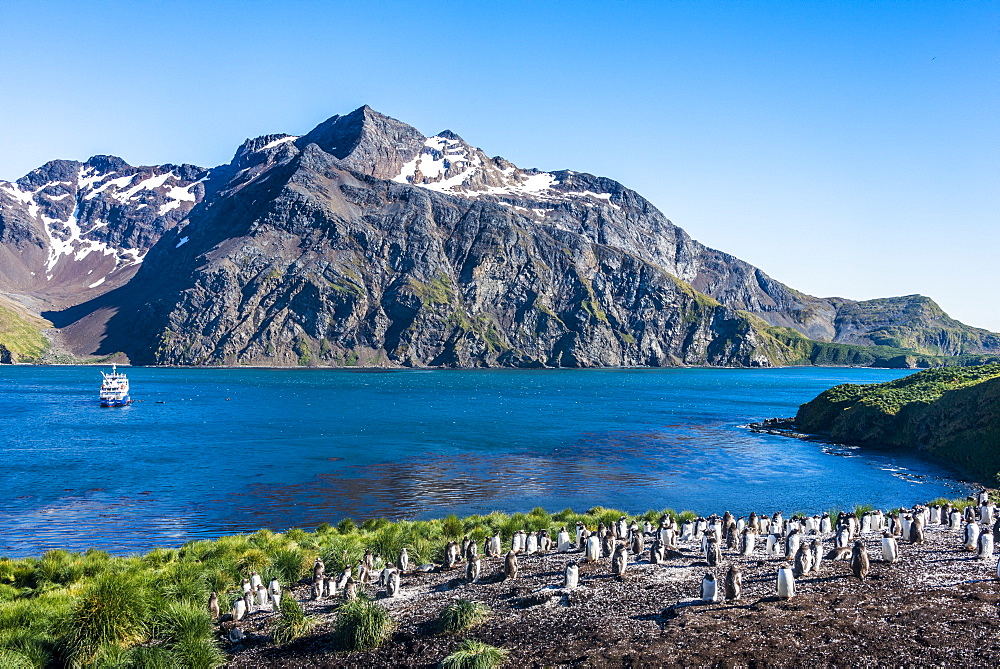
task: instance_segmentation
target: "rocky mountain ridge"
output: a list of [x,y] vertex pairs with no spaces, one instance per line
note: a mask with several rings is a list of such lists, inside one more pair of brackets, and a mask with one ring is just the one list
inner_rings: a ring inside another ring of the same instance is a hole
[[429,138],[405,124],[365,107],[328,119],[304,136],[273,134],[246,141],[229,164],[210,169],[187,165],[133,167],[116,158],[101,155],[83,163],[55,160],[14,183],[0,182],[0,292],[53,322],[62,346],[79,356],[125,353],[134,363],[201,364],[476,366],[578,366],[699,364],[755,366],[800,362],[803,355],[773,328],[791,328],[812,340],[864,345],[891,342],[908,350],[944,354],[1000,352],[998,336],[948,319],[934,303],[917,295],[871,303],[811,297],[790,289],[744,261],[697,243],[637,193],[612,180],[579,172],[526,170],[476,149],[448,130]]

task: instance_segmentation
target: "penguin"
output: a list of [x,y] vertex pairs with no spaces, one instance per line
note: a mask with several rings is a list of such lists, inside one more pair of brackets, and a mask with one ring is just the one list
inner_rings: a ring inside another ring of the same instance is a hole
[[564,553],[569,552],[571,546],[569,533],[566,531],[565,527],[561,527],[557,535],[557,551],[560,553]]
[[647,535],[651,534],[653,531],[653,526],[648,520],[643,522],[643,533]]
[[759,520],[758,516],[756,512],[751,512],[747,520],[747,525],[755,529],[759,533],[760,529],[759,524]]
[[334,597],[338,592],[338,585],[336,577],[332,576],[326,576],[325,583],[325,592],[328,597]]
[[279,582],[276,578],[272,578],[268,585],[268,590],[272,593],[281,591]]
[[586,562],[593,562],[599,559],[601,551],[601,542],[596,534],[589,536],[586,542],[585,557]]
[[961,528],[962,516],[961,512],[956,509],[951,511],[949,518],[949,529],[953,531],[959,531]]
[[980,532],[979,525],[974,520],[967,523],[965,530],[965,539],[964,546],[968,551],[977,550],[978,546],[978,539]]
[[529,533],[526,538],[524,553],[530,555],[536,553],[538,550],[538,536],[534,533]]
[[675,530],[671,527],[661,528],[659,535],[661,543],[663,547],[672,549],[676,547],[677,535]]
[[714,537],[710,537],[706,545],[705,554],[708,565],[713,567],[717,566],[721,560],[721,549],[719,543]]
[[910,528],[913,522],[912,516],[908,514],[902,514],[900,517],[900,522],[901,528],[900,537],[905,537],[908,541],[910,538]]
[[777,543],[778,537],[773,534],[769,534],[766,541],[765,548],[765,553],[769,556],[775,556],[775,550]]
[[850,532],[848,527],[842,527],[837,531],[835,545],[838,548],[850,547]]
[[866,533],[872,531],[872,516],[870,512],[865,512],[862,516],[860,524],[860,533]]
[[911,544],[924,543],[924,517],[920,514],[915,514],[909,526],[908,540]]
[[367,549],[366,548],[362,563],[370,575],[374,570],[374,556],[371,549]]
[[459,549],[458,545],[455,541],[451,541],[446,545],[444,557],[445,568],[450,569],[454,568],[458,561],[458,555]]
[[234,627],[229,631],[228,638],[230,642],[234,644],[238,643],[244,639],[244,633],[238,627]]
[[998,518],[994,524],[993,529],[994,543],[995,545],[1000,544],[1000,518]]
[[491,557],[500,557],[502,550],[502,542],[499,530],[497,531],[490,541],[490,551],[488,555]]
[[681,533],[680,542],[688,542],[692,540],[694,529],[692,521],[685,521],[682,525]]
[[212,592],[209,599],[208,604],[208,611],[210,615],[213,619],[218,619],[220,614],[220,609],[218,601],[218,597],[216,592]]
[[742,557],[750,557],[753,553],[755,546],[757,535],[755,530],[749,525],[742,531],[740,553]]
[[262,607],[268,604],[270,598],[266,589],[263,585],[258,585],[256,591],[257,606]]
[[367,566],[363,560],[362,562],[358,564],[357,571],[358,575],[357,582],[363,586],[368,584],[371,580],[371,574]]
[[640,555],[645,551],[644,540],[644,536],[639,532],[633,532],[630,549],[633,554]]
[[354,600],[357,598],[357,584],[354,579],[349,576],[343,589],[343,598],[346,603]]
[[235,601],[233,607],[232,616],[234,621],[241,621],[247,613],[247,607],[244,599],[240,598]]
[[262,580],[260,576],[257,571],[252,571],[250,580],[251,590],[256,591],[258,587],[262,585]]
[[460,548],[459,554],[460,558],[458,559],[465,559],[466,554],[467,556],[468,547],[470,543],[468,536],[464,536],[461,543]]
[[243,601],[245,605],[245,609],[248,616],[254,609],[254,597],[252,592],[248,591],[243,594]]
[[628,527],[626,516],[621,516],[617,522],[617,526],[616,528],[618,537],[623,538],[627,535]]
[[984,489],[977,494],[977,503],[981,505],[985,504],[989,502],[989,492]]
[[899,553],[897,541],[890,532],[886,531],[883,535],[881,544],[882,548],[883,561],[889,563],[895,563],[899,558]]
[[243,579],[241,585],[243,593],[244,592],[248,592],[251,590],[251,586],[250,581],[249,579]]
[[471,541],[466,546],[465,558],[468,562],[478,557],[478,545],[476,541]]
[[[401,585],[399,572],[393,568],[387,579],[386,588],[388,598],[394,598],[399,594]],[[476,561],[478,564],[478,559]]]
[[519,569],[519,565],[516,552],[511,551],[505,556],[504,572],[506,579],[515,579],[518,575]]
[[624,544],[619,544],[616,548],[611,561],[612,571],[613,575],[620,579],[624,579],[625,573],[627,566],[627,550]]
[[966,507],[963,517],[966,522],[970,522],[975,520],[976,514],[975,508],[971,505]]
[[790,561],[794,559],[798,552],[801,541],[801,537],[797,529],[792,529],[786,537],[784,554],[785,560]]
[[602,540],[602,545],[601,556],[604,557],[611,556],[615,549],[615,539],[611,533],[606,533]]
[[987,503],[980,506],[980,522],[984,525],[993,525],[994,507],[991,503]]
[[715,576],[710,572],[705,574],[701,583],[701,601],[711,603],[717,602],[717,582]]
[[272,608],[275,612],[280,610],[280,603],[282,594],[279,586],[276,590],[269,591],[269,595],[271,602]]
[[325,579],[320,579],[313,583],[310,587],[310,597],[313,601],[317,601],[323,598],[324,594],[324,585]]
[[579,569],[577,563],[570,561],[566,566],[564,570],[564,577],[563,586],[564,588],[573,589],[578,587],[579,579]]
[[346,587],[349,580],[351,580],[352,571],[352,567],[349,565],[342,571],[337,580],[336,585],[338,590],[343,591]]
[[466,570],[466,581],[471,584],[476,582],[479,578],[481,573],[481,560],[476,556],[468,562]]
[[664,562],[662,550],[663,551],[662,543],[658,537],[653,540],[650,550],[650,554],[649,563],[655,565]]
[[859,539],[854,542],[854,544],[851,555],[851,565],[852,573],[859,579],[864,580],[867,576],[869,572],[870,566],[869,558],[863,541]]
[[400,552],[398,559],[399,569],[404,573],[409,570],[409,558],[407,550],[404,546]]
[[724,587],[725,599],[728,601],[739,601],[742,591],[742,572],[735,563],[730,566],[725,579]]
[[778,566],[776,583],[777,595],[780,599],[789,599],[795,596],[795,579],[793,571],[791,567],[788,563],[783,563]]
[[993,534],[988,531],[984,531],[979,534],[978,541],[978,546],[977,559],[986,559],[992,557],[994,547]]
[[803,543],[799,545],[795,555],[794,564],[794,572],[797,577],[801,577],[807,575],[812,571],[813,555],[812,551]]
[[317,557],[314,563],[313,568],[313,583],[325,576],[325,566],[322,560]]
[[940,524],[944,525],[948,525],[950,522],[950,518],[952,510],[951,504],[947,503],[941,506],[940,515]]
[[581,521],[577,521],[576,526],[576,544],[579,550],[583,548],[583,541],[584,539],[583,534],[586,529],[585,525]]
[[523,551],[523,546],[522,542],[523,538],[523,534],[521,531],[517,531],[512,535],[511,542],[511,551],[517,553]]
[[822,539],[814,539],[811,544],[811,548],[813,552],[813,562],[812,569],[813,573],[818,573],[820,569],[823,559]]
[[378,581],[378,586],[387,586],[392,573],[396,571],[394,567],[391,563],[387,563],[386,565],[380,573]]

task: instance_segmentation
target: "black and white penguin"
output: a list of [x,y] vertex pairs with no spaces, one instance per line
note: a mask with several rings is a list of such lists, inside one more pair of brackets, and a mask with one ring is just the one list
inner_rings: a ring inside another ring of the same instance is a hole
[[242,579],[241,587],[243,592],[249,592],[251,591],[251,587],[250,580],[248,579]]
[[348,577],[345,585],[342,590],[344,601],[352,601],[357,598],[357,584],[353,578]]
[[705,552],[706,560],[709,566],[717,566],[721,561],[721,548],[714,536],[709,538],[706,544]]
[[980,533],[980,528],[978,523],[974,519],[966,524],[964,536],[964,548],[971,551],[978,549],[978,540]]
[[466,581],[471,584],[477,582],[481,573],[481,560],[476,556],[469,560],[466,569]]
[[717,601],[718,595],[717,580],[713,573],[709,572],[705,574],[701,583],[701,601],[713,603]]
[[342,571],[337,579],[336,586],[337,584],[337,590],[342,591],[346,588],[347,583],[351,578],[352,573],[352,569],[351,565],[347,565]]
[[325,579],[319,579],[313,583],[310,587],[310,598],[314,601],[318,601],[324,597],[324,589]]
[[269,602],[269,596],[267,591],[265,587],[261,584],[259,584],[256,589],[255,594],[258,607],[262,607],[266,606]]
[[565,588],[572,589],[577,587],[579,582],[579,569],[577,563],[570,561],[566,566],[564,570],[564,576],[563,587]]
[[650,564],[660,564],[664,561],[663,548],[662,543],[658,537],[656,537],[650,547],[650,555],[649,560]]
[[801,577],[808,574],[812,571],[813,561],[813,553],[804,543],[800,543],[799,547],[796,552],[794,562],[794,572],[797,577]]
[[489,539],[489,550],[487,553],[487,557],[500,557],[502,550],[502,542],[499,530]]
[[882,549],[883,561],[889,563],[895,563],[899,558],[898,544],[895,538],[890,532],[886,531],[883,535],[881,543]]
[[260,575],[256,571],[252,571],[250,579],[251,590],[256,592],[257,588],[262,585],[262,580]]
[[823,559],[823,554],[822,539],[818,538],[813,540],[810,547],[813,554],[813,562],[812,569],[813,573],[818,573],[820,569]]
[[537,534],[533,533],[528,533],[526,537],[524,548],[524,553],[528,555],[535,554],[538,550],[538,538]]
[[792,529],[787,535],[785,539],[784,554],[785,560],[793,560],[797,554],[801,543],[801,536],[797,529]]
[[908,539],[911,544],[922,543],[924,542],[924,523],[925,523],[923,515],[918,513],[914,515],[909,527]]
[[631,539],[630,551],[636,555],[641,555],[645,551],[644,540],[644,535],[639,532],[633,532]]
[[213,619],[218,619],[220,614],[220,609],[218,601],[218,597],[216,592],[212,592],[209,599],[208,604],[208,611],[210,615]]
[[789,599],[795,596],[795,579],[792,567],[788,563],[783,563],[778,566],[776,584],[777,596],[781,599]]
[[603,538],[601,544],[602,549],[601,552],[602,557],[611,556],[615,549],[615,537],[610,533],[606,533]]
[[570,536],[565,527],[561,527],[557,535],[557,551],[561,553],[569,552],[571,548]]
[[725,579],[724,588],[725,599],[728,601],[736,601],[740,599],[742,591],[742,573],[739,567],[735,563],[730,566]]
[[393,569],[386,580],[386,590],[388,598],[396,598],[400,592],[401,584],[400,573],[395,569]]
[[459,547],[456,541],[450,541],[446,546],[444,556],[444,568],[451,569],[455,567],[459,558]]
[[275,611],[279,611],[282,594],[280,587],[275,590],[269,590],[269,595],[271,603],[272,609]]
[[775,557],[777,554],[778,539],[777,535],[773,534],[768,534],[765,545],[765,552],[768,556]]
[[313,582],[324,577],[325,573],[325,566],[322,560],[318,556],[314,562],[313,569]]
[[583,534],[586,529],[585,525],[581,521],[577,521],[576,526],[576,544],[578,549],[582,549],[584,545],[583,540],[584,539]]
[[407,550],[404,546],[400,551],[398,558],[398,562],[400,570],[405,574],[409,569],[409,558]]
[[268,585],[269,592],[280,592],[281,590],[280,585],[277,578],[272,578]]
[[600,558],[601,550],[601,540],[595,533],[587,538],[585,552],[585,560],[588,562],[595,562]]
[[742,531],[741,536],[740,555],[744,557],[750,557],[754,552],[757,536],[755,528],[748,524]]
[[953,531],[958,531],[961,529],[962,517],[961,511],[954,509],[949,513],[949,529]]
[[994,544],[996,545],[1000,544],[1000,518],[998,518],[994,524],[993,527]]
[[505,557],[504,572],[506,579],[514,579],[518,576],[519,570],[519,564],[516,553],[513,551],[509,551]]
[[616,548],[612,557],[611,563],[612,569],[612,574],[620,579],[624,578],[627,566],[627,550],[624,544],[619,544]]
[[478,545],[476,541],[471,541],[466,545],[465,560],[470,561],[478,557]]
[[247,607],[244,598],[240,598],[235,601],[233,606],[232,617],[234,621],[241,621],[245,616],[247,612]]
[[979,534],[978,541],[978,548],[977,555],[978,559],[984,559],[991,558],[993,553],[994,547],[993,534],[989,531],[983,531]]
[[870,563],[866,548],[863,541],[859,539],[854,542],[851,557],[851,565],[852,573],[858,578],[864,580],[868,575],[870,568]]
[[250,591],[244,592],[242,599],[245,605],[246,612],[248,615],[254,611],[254,594]]

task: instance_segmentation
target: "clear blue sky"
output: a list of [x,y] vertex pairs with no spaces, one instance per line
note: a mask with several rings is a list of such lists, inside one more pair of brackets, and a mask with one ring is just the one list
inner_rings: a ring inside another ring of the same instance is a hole
[[569,168],[609,176],[639,191],[695,238],[763,267],[771,276],[810,294],[861,299],[918,292],[935,297],[950,314],[976,326],[1000,329],[1000,2],[415,2],[162,2],[64,3],[0,0],[0,179],[12,180],[50,159],[113,153],[134,164],[188,162],[209,166],[227,162],[244,138],[274,132],[303,133],[327,117],[368,104],[431,135],[448,127],[492,155],[502,155],[524,167]]

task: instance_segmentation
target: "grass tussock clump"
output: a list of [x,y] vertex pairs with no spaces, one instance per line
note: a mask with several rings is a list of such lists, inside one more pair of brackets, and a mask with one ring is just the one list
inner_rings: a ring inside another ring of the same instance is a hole
[[145,583],[139,578],[116,574],[105,574],[98,578],[87,590],[70,615],[66,626],[67,634],[64,644],[67,662],[72,665],[87,665],[95,662],[105,649],[123,649],[145,641],[149,632],[146,622],[148,609],[148,596]]
[[335,636],[341,648],[348,650],[361,650],[377,648],[390,637],[395,625],[388,611],[384,607],[373,601],[360,598],[344,604],[340,609],[335,631]]
[[449,634],[453,634],[467,630],[477,625],[483,621],[490,615],[491,611],[485,604],[460,597],[442,609],[437,622],[442,632]]
[[473,639],[466,639],[459,645],[457,649],[441,662],[441,669],[495,669],[503,665],[508,655],[508,651]]
[[274,644],[285,644],[302,637],[309,633],[316,624],[316,620],[311,616],[306,616],[298,602],[289,595],[281,599],[280,608],[281,616],[273,634]]

